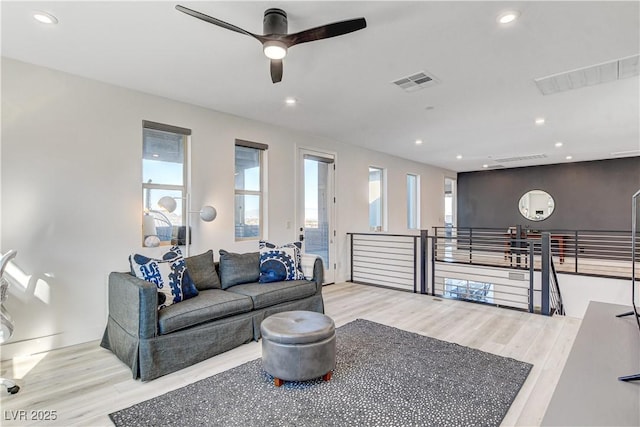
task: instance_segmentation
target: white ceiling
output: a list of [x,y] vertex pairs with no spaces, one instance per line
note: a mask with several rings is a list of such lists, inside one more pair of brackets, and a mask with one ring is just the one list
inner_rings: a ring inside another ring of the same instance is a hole
[[[161,1],[127,2],[19,2],[1,1],[2,55],[98,80],[334,139],[457,171],[481,170],[483,164],[496,165],[495,158],[545,154],[547,158],[501,163],[507,167],[569,162],[565,157],[572,154],[572,162],[616,157],[612,153],[640,150],[640,92],[638,76],[543,97],[533,79],[638,54],[640,50],[640,3],[636,1],[619,2],[490,2],[370,1],[173,2]],[[257,40],[195,19],[173,9],[178,3],[261,35],[263,10],[276,6],[288,12],[290,33],[345,19],[366,17],[368,28],[341,37],[293,46],[284,60],[283,82],[271,84],[268,63]],[[420,71],[427,71],[441,80],[439,84],[407,94],[390,82]],[[32,10],[43,10],[56,15],[60,24],[48,27],[32,19]],[[517,22],[501,26],[495,20],[506,9],[516,9],[522,14]],[[299,103],[293,107],[284,105],[285,97],[295,97]],[[546,118],[544,127],[533,124],[536,117]],[[553,147],[558,140],[565,144],[560,148]],[[414,145],[417,138],[425,142],[420,146]]]

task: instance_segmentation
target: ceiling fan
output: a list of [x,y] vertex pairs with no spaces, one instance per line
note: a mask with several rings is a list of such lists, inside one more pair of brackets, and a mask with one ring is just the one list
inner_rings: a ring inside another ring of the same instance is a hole
[[282,58],[286,56],[288,48],[298,44],[344,35],[366,27],[366,20],[362,18],[341,21],[313,28],[292,34],[287,34],[287,15],[284,10],[276,8],[267,9],[264,13],[263,26],[264,35],[255,34],[233,25],[180,5],[176,5],[177,10],[207,22],[235,32],[247,35],[256,39],[262,43],[264,53],[270,60],[270,69],[272,82],[277,83],[282,80],[283,68]]

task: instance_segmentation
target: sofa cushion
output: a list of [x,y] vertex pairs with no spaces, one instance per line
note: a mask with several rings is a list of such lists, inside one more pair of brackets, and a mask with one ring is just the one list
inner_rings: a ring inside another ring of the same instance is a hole
[[220,289],[221,285],[220,280],[215,268],[215,264],[213,258],[213,251],[210,250],[205,253],[185,258],[185,262],[190,276],[199,291],[210,289]]
[[258,282],[260,271],[260,256],[259,252],[246,253],[240,254],[227,252],[226,250],[220,250],[220,259],[219,264],[220,274],[220,278],[222,289],[226,289],[239,284]]
[[240,294],[252,297],[254,310],[274,305],[285,302],[293,301],[311,296],[316,293],[316,283],[303,280],[298,280],[294,281],[285,281],[269,283],[252,283],[237,285],[229,289],[227,292]]
[[301,280],[305,278],[301,268],[300,256],[301,242],[290,243],[282,246],[278,246],[272,243],[265,241],[259,241],[260,253],[260,270],[259,283],[267,283],[288,280]]
[[234,315],[251,311],[253,307],[251,298],[237,293],[232,293],[217,289],[202,290],[197,297],[170,306],[158,312],[158,322],[160,335],[162,335],[210,321]]

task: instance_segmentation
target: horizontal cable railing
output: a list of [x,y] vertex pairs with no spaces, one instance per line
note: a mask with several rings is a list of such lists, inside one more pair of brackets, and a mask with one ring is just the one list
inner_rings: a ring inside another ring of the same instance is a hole
[[377,233],[347,233],[350,237],[351,263],[351,275],[350,279],[352,282],[393,287],[417,292],[418,274],[418,242],[420,236],[414,235],[385,234]]
[[[434,227],[434,236],[443,238],[444,246],[440,248],[437,254],[438,259],[452,261],[500,266],[529,267],[522,262],[520,245],[529,241],[534,244],[534,255],[540,255],[540,240],[543,233],[550,233],[551,248],[557,272],[616,278],[631,278],[631,233],[627,231],[552,230],[534,230],[518,227],[512,227],[503,229],[487,228],[466,228]],[[541,268],[538,260],[534,268]],[[498,256],[501,250],[504,257]]]
[[[503,229],[435,227],[432,236],[423,229],[421,236],[377,233],[349,233],[351,244],[351,281],[395,288],[441,296],[521,309],[548,315],[565,313],[558,280],[558,273],[586,275],[627,279],[632,275],[631,232],[621,231],[558,230],[535,230],[519,227],[511,227]],[[534,286],[533,277],[541,273],[542,283]],[[640,249],[636,249],[636,261],[640,258]]]
[[[534,266],[541,263],[540,255],[535,256],[536,248],[540,253],[540,242],[526,239],[513,239],[493,230],[460,230],[450,229],[443,235],[430,235],[423,229],[420,236],[377,233],[347,233],[350,239],[351,282],[397,288],[447,298],[452,298],[546,314],[563,313],[557,307],[562,305],[556,279],[543,281],[543,285],[534,286]],[[550,259],[548,233],[546,256]],[[541,273],[549,275],[549,266]],[[550,283],[555,287],[554,291],[549,290]]]

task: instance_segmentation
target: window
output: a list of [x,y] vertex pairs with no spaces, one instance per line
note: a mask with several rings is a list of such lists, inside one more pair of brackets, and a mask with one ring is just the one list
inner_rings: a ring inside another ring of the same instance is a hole
[[419,175],[407,174],[407,229],[419,229],[420,225],[419,216],[420,216]]
[[[158,236],[161,245],[176,244],[180,233],[184,233],[184,229],[180,229],[184,224],[186,207],[183,201],[186,195],[186,185],[188,173],[185,160],[186,160],[188,136],[192,132],[188,129],[181,128],[147,121],[143,121],[142,189],[143,193],[143,238],[152,235]],[[159,207],[158,202],[164,196],[175,198],[177,206],[173,212],[169,212]]]
[[444,210],[445,226],[450,229],[455,226],[455,217],[456,189],[456,180],[449,178],[445,178],[444,185],[444,200],[445,208]]
[[249,141],[236,140],[235,153],[235,236],[236,240],[262,239],[263,226],[263,170],[264,152],[269,146]]
[[383,231],[384,227],[384,219],[383,215],[384,209],[384,192],[385,188],[384,183],[384,169],[373,167],[369,167],[369,227],[371,231]]

